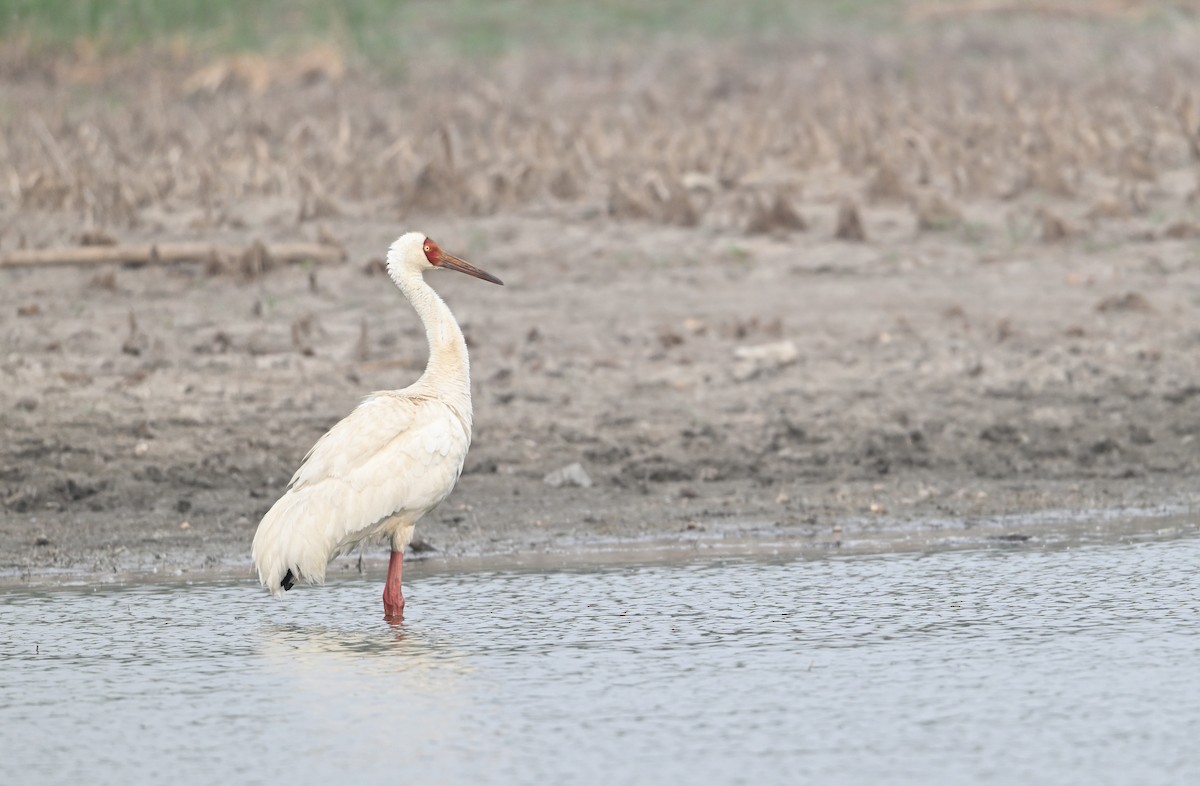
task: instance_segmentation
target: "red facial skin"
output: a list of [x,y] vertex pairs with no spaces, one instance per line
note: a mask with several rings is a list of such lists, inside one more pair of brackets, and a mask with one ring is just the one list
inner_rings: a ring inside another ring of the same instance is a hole
[[427,259],[433,266],[440,266],[440,258],[443,253],[439,246],[432,239],[426,238],[423,249]]

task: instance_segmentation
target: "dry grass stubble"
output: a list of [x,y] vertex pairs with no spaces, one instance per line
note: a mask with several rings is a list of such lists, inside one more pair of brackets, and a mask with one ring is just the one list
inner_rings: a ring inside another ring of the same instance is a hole
[[487,214],[530,207],[570,214],[599,210],[616,217],[679,225],[760,231],[797,229],[805,223],[792,206],[797,200],[905,202],[917,213],[933,198],[952,204],[981,199],[1110,200],[1138,211],[1144,192],[1169,178],[1200,171],[1200,86],[1200,29],[1098,32],[1050,21],[1016,35],[997,36],[969,25],[906,39],[839,40],[751,53],[733,46],[641,52],[588,63],[531,56],[511,59],[484,73],[464,67],[433,68],[403,84],[384,84],[326,48],[282,62],[242,56],[203,65],[147,55],[107,61],[47,60],[12,47],[0,55],[11,87],[0,147],[0,182],[11,197],[0,232],[0,248],[63,242],[19,226],[16,216],[29,213],[70,215],[85,228],[136,226],[166,213],[192,210],[194,229],[247,223],[237,205],[268,198],[294,206],[294,224],[335,217],[352,203],[357,214]]

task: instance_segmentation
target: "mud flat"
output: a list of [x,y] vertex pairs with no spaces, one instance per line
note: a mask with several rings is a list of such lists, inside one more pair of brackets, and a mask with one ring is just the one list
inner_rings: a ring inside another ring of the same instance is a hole
[[[417,548],[445,556],[553,552],[648,538],[771,537],[832,543],[863,533],[943,526],[965,530],[994,517],[1060,511],[1085,518],[1110,510],[1190,516],[1200,497],[1200,210],[1200,95],[1195,24],[1125,33],[1058,20],[1033,30],[1019,25],[902,40],[857,36],[794,49],[687,51],[646,64],[558,62],[542,92],[531,89],[547,63],[519,57],[498,66],[485,90],[454,69],[392,87],[355,68],[278,76],[265,93],[233,69],[197,81],[201,66],[154,62],[146,89],[136,89],[139,63],[119,61],[83,76],[63,64],[7,51],[4,167],[15,198],[0,203],[0,252],[78,243],[332,243],[346,250],[344,264],[272,266],[261,254],[167,267],[0,268],[0,571],[10,578],[244,566],[254,528],[312,442],[370,390],[408,385],[425,362],[421,327],[377,265],[390,240],[414,227],[506,280],[503,289],[445,275],[432,279],[464,325],[473,356],[476,440],[457,491],[419,527]],[[428,98],[416,85],[460,86],[435,113],[396,109]],[[591,484],[548,485],[546,476],[577,462]]]

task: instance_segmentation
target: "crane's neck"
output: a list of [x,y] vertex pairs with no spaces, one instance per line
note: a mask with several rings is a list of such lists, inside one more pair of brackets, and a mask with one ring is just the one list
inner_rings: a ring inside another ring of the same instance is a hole
[[455,410],[463,420],[469,432],[472,420],[469,361],[465,339],[458,324],[447,305],[425,281],[421,271],[409,270],[394,277],[395,282],[415,309],[424,327],[429,347],[429,358],[425,371],[413,387],[423,394],[438,398]]

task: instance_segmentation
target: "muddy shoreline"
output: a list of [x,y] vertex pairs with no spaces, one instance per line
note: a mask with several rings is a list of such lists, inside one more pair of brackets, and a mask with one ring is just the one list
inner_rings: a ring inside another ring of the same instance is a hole
[[[823,542],[939,521],[965,531],[987,518],[1049,511],[1196,510],[1200,502],[1200,168],[1165,106],[1181,107],[1194,62],[1170,56],[1190,39],[1174,30],[1160,60],[1138,61],[1155,91],[1117,73],[1075,113],[1047,114],[1012,134],[1046,133],[1049,147],[1006,147],[993,157],[947,148],[970,126],[1004,148],[1005,107],[939,108],[962,128],[939,129],[909,105],[939,94],[928,84],[902,90],[887,111],[923,127],[923,153],[886,125],[878,149],[829,135],[840,128],[869,140],[885,90],[856,68],[818,106],[847,106],[827,130],[812,125],[807,157],[766,162],[784,175],[714,173],[706,179],[659,153],[708,145],[661,108],[692,63],[732,118],[775,111],[763,95],[809,53],[719,59],[724,71],[704,71],[697,53],[662,66],[662,93],[630,71],[586,82],[601,110],[662,120],[653,145],[627,151],[590,123],[587,105],[562,110],[605,166],[533,151],[525,163],[503,158],[527,117],[505,119],[494,140],[471,113],[481,99],[464,90],[440,128],[410,131],[457,140],[458,157],[383,142],[405,131],[372,80],[355,73],[252,95],[233,79],[210,94],[163,101],[188,73],[164,74],[143,98],[118,70],[87,100],[50,71],[9,69],[6,159],[21,199],[0,205],[0,251],[92,240],[99,243],[329,241],[346,249],[343,265],[248,267],[233,259],[168,267],[0,269],[0,575],[15,580],[224,569],[246,564],[254,528],[314,440],[372,390],[404,387],[420,373],[426,352],[416,319],[377,265],[389,242],[412,228],[506,280],[504,289],[447,274],[431,278],[463,325],[471,351],[477,425],[465,472],[453,496],[418,526],[416,547],[447,558],[556,553],[645,538],[762,537],[774,527],[796,541]],[[1058,86],[1042,87],[1032,43],[993,34],[1035,60],[1006,60],[972,60],[946,87],[1052,107]],[[142,141],[122,142],[129,116],[166,107],[147,128],[156,146],[125,192],[118,185]],[[534,63],[499,69],[497,96],[526,95]],[[387,197],[390,180],[346,152],[359,141],[406,185]],[[578,462],[592,485],[548,486],[545,476]],[[559,111],[555,90],[529,97],[526,112]],[[192,171],[190,154],[229,158],[223,171]],[[35,110],[61,150],[56,162],[29,118]],[[1114,41],[1105,31],[1072,27],[1069,42]],[[1118,146],[1087,148],[1094,131],[1114,128]],[[826,50],[823,62],[857,62],[855,48]],[[868,61],[886,66],[895,56],[867,41]],[[992,189],[990,175],[1012,164],[1020,176]],[[1112,62],[1155,51],[1138,38]],[[490,154],[530,175],[485,168]],[[74,162],[88,161],[73,182],[56,180]],[[1078,64],[1055,79],[1094,79]],[[851,206],[862,231],[846,227]]]
[[[713,530],[694,529],[675,533],[645,532],[605,537],[551,539],[523,549],[512,548],[489,551],[454,551],[422,550],[408,554],[405,571],[408,579],[448,573],[544,570],[574,570],[616,566],[733,559],[778,560],[860,557],[962,550],[1067,549],[1115,544],[1139,544],[1200,535],[1200,521],[1193,506],[1159,506],[1147,508],[1041,512],[965,520],[929,519],[914,522],[849,520],[828,528],[788,527],[769,522],[738,522]],[[237,552],[223,564],[207,558],[201,568],[185,559],[140,564],[111,562],[105,569],[77,567],[0,574],[0,588],[50,589],[100,585],[127,585],[166,582],[253,582],[253,567]],[[363,549],[358,555],[339,558],[330,563],[327,580],[332,581],[364,575],[383,577],[389,563],[382,550]]]
[[[786,241],[763,240],[762,261],[661,266],[648,271],[629,261],[618,276],[600,278],[591,259],[560,260],[551,271],[518,241],[537,243],[562,227],[531,219],[516,235],[508,218],[426,230],[452,248],[454,237],[503,230],[517,248],[463,251],[509,280],[496,292],[445,276],[434,280],[465,324],[472,351],[477,416],[474,445],[456,493],[418,527],[418,546],[452,556],[533,552],[614,538],[762,528],[762,523],[804,532],[807,538],[935,518],[969,523],[990,516],[1052,510],[1097,510],[1161,505],[1196,508],[1197,369],[1191,348],[1200,323],[1192,306],[1200,267],[1182,263],[1174,275],[1115,268],[1101,259],[1036,248],[1037,262],[955,264],[909,269],[804,273]],[[315,291],[305,270],[280,270],[249,284],[192,270],[117,270],[114,290],[71,281],[78,297],[55,299],[62,271],[7,273],[2,308],[11,349],[6,362],[3,476],[6,494],[0,537],[6,575],[196,569],[245,561],[254,527],[310,444],[369,390],[403,386],[421,371],[424,336],[387,280],[349,264],[317,271]],[[799,357],[774,367],[740,368],[736,350],[794,341]],[[1155,310],[1111,313],[1101,304],[1128,291],[1146,292]],[[593,486],[549,487],[543,476],[578,461]],[[697,258],[711,239],[668,230],[667,242],[693,240]],[[131,354],[129,313],[135,313],[145,349]],[[297,322],[313,325],[306,349],[293,344]],[[855,248],[856,255],[893,253],[894,245]],[[1091,270],[1095,284],[1068,283],[1079,269]],[[14,316],[27,303],[43,303],[38,316]],[[359,356],[364,321],[369,342],[366,360]],[[601,229],[602,237],[621,236],[624,226]]]

